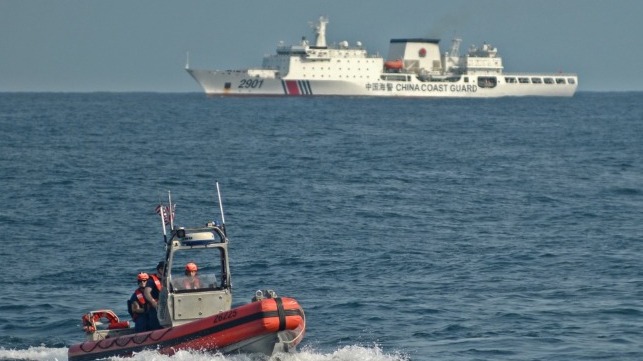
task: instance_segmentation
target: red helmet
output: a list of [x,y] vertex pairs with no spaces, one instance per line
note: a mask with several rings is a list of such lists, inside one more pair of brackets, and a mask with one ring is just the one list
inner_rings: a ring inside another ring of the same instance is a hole
[[139,281],[147,281],[149,279],[149,275],[146,273],[144,273],[142,272],[138,274],[137,279]]
[[195,263],[189,262],[191,263],[186,264],[185,269],[187,271],[197,271],[198,269],[197,265]]

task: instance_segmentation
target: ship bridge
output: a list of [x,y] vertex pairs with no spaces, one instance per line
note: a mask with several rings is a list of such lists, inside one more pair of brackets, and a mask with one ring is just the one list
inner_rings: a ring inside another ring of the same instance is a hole
[[275,54],[264,56],[262,68],[276,71],[282,78],[313,79],[343,79],[356,78],[369,79],[377,77],[382,68],[383,60],[378,56],[370,56],[359,40],[353,46],[346,41],[342,41],[338,44],[327,45],[325,33],[328,19],[321,17],[315,26],[311,26],[315,29],[316,38],[313,46],[304,36],[299,44],[286,46],[280,43]]
[[467,73],[488,74],[501,74],[503,70],[502,59],[498,54],[497,48],[485,42],[481,47],[471,46],[466,57],[464,59],[464,67]]

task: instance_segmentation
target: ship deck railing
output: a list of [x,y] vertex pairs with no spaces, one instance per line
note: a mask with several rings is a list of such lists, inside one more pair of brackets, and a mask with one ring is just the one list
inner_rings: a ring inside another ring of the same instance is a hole
[[547,73],[525,72],[503,72],[503,73],[499,75],[506,76],[538,76],[543,77],[545,76],[550,77],[571,76],[577,76],[577,74],[575,73],[565,73],[561,72],[551,73]]

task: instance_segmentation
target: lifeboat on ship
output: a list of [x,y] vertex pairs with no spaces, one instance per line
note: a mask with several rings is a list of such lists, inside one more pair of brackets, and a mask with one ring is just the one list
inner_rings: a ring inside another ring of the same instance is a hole
[[[231,281],[228,258],[228,240],[225,230],[225,222],[221,211],[222,223],[210,222],[200,228],[174,228],[174,212],[163,212],[174,208],[170,200],[169,207],[160,206],[166,250],[164,274],[158,302],[157,315],[162,328],[143,332],[135,332],[128,321],[121,321],[114,312],[106,309],[89,312],[82,317],[83,328],[86,334],[86,341],[71,346],[68,351],[68,361],[84,361],[116,357],[127,357],[144,350],[154,350],[162,354],[171,355],[180,350],[192,350],[209,352],[261,354],[271,356],[277,353],[293,351],[303,338],[306,326],[304,311],[295,299],[288,297],[280,297],[272,290],[258,290],[250,302],[236,307],[232,307]],[[198,276],[200,281],[198,288],[185,289],[185,267],[187,263],[199,264]],[[170,227],[169,237],[165,232],[168,223]]]
[[387,70],[400,70],[404,68],[404,65],[403,60],[399,59],[395,60],[390,60],[385,62],[384,65]]

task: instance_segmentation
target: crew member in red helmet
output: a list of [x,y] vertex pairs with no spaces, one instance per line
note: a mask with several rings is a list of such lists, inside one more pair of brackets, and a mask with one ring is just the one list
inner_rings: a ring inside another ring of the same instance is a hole
[[147,312],[149,307],[144,295],[145,286],[150,276],[146,273],[139,273],[137,277],[137,282],[138,286],[131,297],[128,302],[128,311],[135,323],[135,331],[140,332],[147,331],[148,321]]
[[200,280],[197,275],[198,267],[195,263],[191,262],[186,264],[185,269],[185,277],[182,283],[183,289],[197,289],[201,288]]

